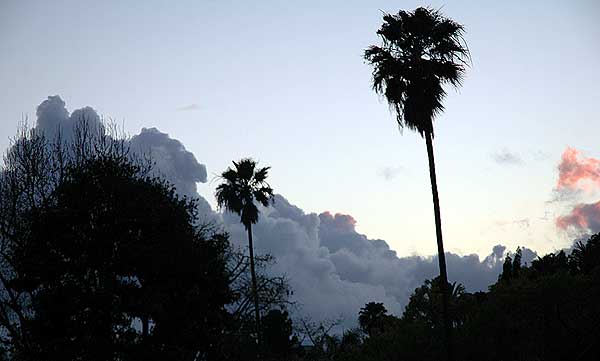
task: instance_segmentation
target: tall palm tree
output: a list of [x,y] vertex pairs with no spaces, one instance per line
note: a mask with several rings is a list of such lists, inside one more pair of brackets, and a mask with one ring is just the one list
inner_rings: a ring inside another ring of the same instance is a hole
[[252,224],[257,223],[259,216],[259,210],[256,205],[255,201],[264,206],[268,206],[274,200],[273,190],[266,181],[270,167],[257,168],[257,162],[249,158],[245,158],[237,162],[233,161],[234,168],[228,168],[220,175],[224,183],[219,184],[216,190],[216,198],[219,208],[224,208],[229,211],[240,215],[240,221],[247,230],[249,246],[250,265],[252,285],[252,295],[254,303],[257,340],[260,347],[260,318],[257,285],[254,261],[253,243],[252,234]]
[[443,316],[448,360],[452,358],[451,326],[448,314],[448,305],[449,295],[446,266],[441,226],[441,220],[432,140],[434,136],[433,127],[433,119],[444,109],[442,101],[446,94],[443,86],[449,84],[455,88],[460,86],[470,58],[468,48],[463,37],[464,26],[444,17],[439,11],[421,7],[412,12],[400,11],[396,14],[383,14],[384,23],[376,33],[382,38],[382,46],[371,46],[365,52],[364,59],[373,66],[373,88],[376,93],[385,97],[390,107],[394,112],[399,127],[416,131],[424,138],[426,142],[433,199],[440,274],[443,287]]

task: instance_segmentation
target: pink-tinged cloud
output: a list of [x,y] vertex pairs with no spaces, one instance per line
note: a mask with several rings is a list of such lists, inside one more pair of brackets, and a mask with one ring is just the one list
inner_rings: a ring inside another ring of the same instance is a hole
[[593,158],[586,158],[581,156],[581,152],[568,146],[562,155],[561,161],[558,167],[559,173],[559,177],[557,185],[557,189],[576,189],[591,190],[590,186],[600,186],[600,160]]
[[570,227],[581,230],[588,230],[594,233],[600,232],[600,200],[599,202],[588,204],[577,204],[568,215],[558,217],[556,221],[557,228],[566,229]]
[[356,224],[356,220],[350,215],[338,213],[334,215],[329,211],[325,211],[319,215],[320,221],[328,224],[339,231],[353,232]]

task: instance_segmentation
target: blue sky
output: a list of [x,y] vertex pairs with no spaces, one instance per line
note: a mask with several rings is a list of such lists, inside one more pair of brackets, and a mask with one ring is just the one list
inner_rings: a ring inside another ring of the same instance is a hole
[[[23,114],[35,118],[35,107],[49,95],[60,94],[70,110],[89,105],[108,118],[116,119],[132,136],[142,128],[154,126],[183,142],[208,169],[209,179],[240,157],[251,156],[272,167],[271,182],[275,190],[306,211],[350,213],[357,221],[357,229],[371,238],[383,238],[401,254],[435,252],[433,215],[424,141],[406,130],[401,136],[385,103],[370,90],[370,68],[361,60],[365,47],[379,42],[375,33],[381,22],[381,13],[430,5],[466,26],[466,37],[474,61],[460,92],[449,91],[445,111],[437,120],[435,145],[446,247],[453,252],[487,254],[494,244],[502,243],[512,248],[522,244],[544,253],[569,244],[569,237],[554,227],[554,217],[562,211],[549,202],[557,179],[556,167],[566,146],[573,146],[589,156],[600,157],[597,140],[600,71],[597,66],[600,53],[600,5],[595,1],[433,1],[425,3],[410,1],[195,1],[183,2],[152,1],[136,2],[108,1],[5,1],[0,2],[0,148],[5,149]],[[211,202],[216,182],[199,185],[199,192]]]

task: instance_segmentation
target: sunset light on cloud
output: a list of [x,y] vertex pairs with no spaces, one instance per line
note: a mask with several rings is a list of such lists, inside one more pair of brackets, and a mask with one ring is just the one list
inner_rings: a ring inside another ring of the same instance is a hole
[[556,221],[557,226],[562,229],[566,229],[571,226],[577,228],[584,230],[589,230],[593,232],[597,232],[600,231],[600,201],[592,204],[577,204],[568,215],[558,217]]
[[568,146],[567,149],[562,153],[561,162],[558,167],[559,173],[559,178],[557,184],[557,188],[560,189],[567,188],[572,189],[595,190],[600,186],[600,159],[582,157],[581,152],[576,149]]
[[557,217],[555,222],[557,227],[562,230],[572,229],[578,232],[596,232],[600,231],[600,202],[584,203],[577,196],[577,192],[581,191],[588,196],[596,194],[600,189],[600,160],[592,157],[586,157],[578,150],[572,147],[568,147],[563,153],[558,167],[559,173],[557,188],[559,192],[564,190],[575,192],[569,195],[574,201],[578,201],[567,214],[563,215]]

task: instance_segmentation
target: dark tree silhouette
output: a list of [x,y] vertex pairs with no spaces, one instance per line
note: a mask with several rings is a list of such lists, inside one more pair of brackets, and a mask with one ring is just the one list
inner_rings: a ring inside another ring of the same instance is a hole
[[370,302],[360,309],[358,318],[359,324],[361,328],[367,335],[371,336],[377,332],[381,332],[383,325],[384,319],[387,314],[387,310],[383,304],[383,303]]
[[229,168],[220,175],[224,183],[219,184],[216,190],[216,198],[218,206],[236,214],[240,215],[240,219],[247,231],[248,237],[253,296],[254,300],[257,341],[260,348],[260,312],[254,258],[252,234],[252,225],[258,221],[260,213],[255,201],[264,206],[268,206],[274,200],[273,190],[266,181],[270,167],[257,168],[257,162],[249,158],[245,158],[233,163],[234,168]]
[[[455,330],[455,358],[466,361],[485,360],[545,360],[549,361],[572,360],[600,360],[600,257],[596,254],[600,235],[593,235],[587,242],[583,240],[577,243],[571,255],[561,251],[540,257],[529,265],[522,263],[518,250],[505,259],[504,275],[485,292],[468,293],[462,285],[454,283],[448,286],[452,290],[449,306],[450,319]],[[385,326],[381,332],[355,341],[351,348],[338,347],[333,359],[337,361],[424,360],[436,361],[444,358],[443,330],[441,310],[442,286],[438,277],[415,288],[401,318],[391,315],[385,316]]]
[[297,336],[293,335],[293,328],[292,321],[289,317],[288,312],[274,309],[269,311],[261,320],[262,336],[262,355],[265,360],[271,360],[275,361],[289,359],[297,346],[298,342]]
[[2,344],[14,360],[169,360],[216,359],[221,353],[217,347],[222,334],[227,331],[231,316],[224,307],[233,300],[226,268],[228,242],[227,235],[213,232],[205,227],[199,227],[195,202],[177,196],[173,187],[160,179],[148,176],[149,167],[133,161],[122,141],[82,130],[70,144],[50,143],[38,132],[22,132],[10,149],[0,170],[0,287],[0,336]]
[[[441,225],[441,220],[432,140],[434,135],[433,126],[434,117],[443,110],[442,101],[446,93],[443,87],[447,83],[457,88],[461,83],[469,57],[468,49],[463,38],[463,26],[445,17],[438,11],[421,7],[411,12],[401,11],[394,15],[386,13],[383,18],[384,22],[377,34],[382,38],[383,46],[371,46],[365,51],[364,58],[374,67],[373,76],[373,90],[384,96],[395,113],[398,125],[418,132],[426,141],[433,198],[440,273],[443,285],[447,284],[447,275]],[[449,291],[444,287],[444,297],[443,308],[448,361],[452,359],[451,329],[447,314]]]
[[600,266],[600,232],[599,234],[592,235],[587,242],[579,241],[576,243],[570,257],[570,264],[573,271],[588,274],[592,273],[593,270]]

